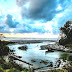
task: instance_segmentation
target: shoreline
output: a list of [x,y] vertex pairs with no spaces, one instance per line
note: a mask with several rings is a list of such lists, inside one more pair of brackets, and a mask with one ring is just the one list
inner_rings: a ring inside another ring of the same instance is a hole
[[20,44],[24,44],[37,43],[48,42],[48,41],[51,42],[58,42],[55,40],[11,40],[7,42],[12,42]]
[[[44,49],[48,49],[50,47],[52,47],[56,48],[54,47],[55,45],[57,49],[59,46],[59,48],[64,46],[58,45],[57,43],[55,44],[54,44],[42,45],[46,48]],[[12,44],[17,42],[13,42],[11,43],[10,41],[11,45]],[[31,39],[30,43],[32,41],[32,43],[34,43],[33,41]],[[41,40],[40,42],[43,42],[45,40]],[[38,43],[38,39],[36,42],[35,40],[35,44],[37,41]],[[48,48],[46,47],[48,46]],[[28,44],[28,41],[27,42]],[[39,71],[40,71],[40,70],[39,69]],[[46,70],[45,69],[45,71],[46,71]]]
[[47,50],[52,52],[53,51],[59,51],[72,53],[72,49],[71,49],[68,47],[62,46],[64,45],[60,45],[57,43],[53,44],[43,45],[41,47],[41,50]]

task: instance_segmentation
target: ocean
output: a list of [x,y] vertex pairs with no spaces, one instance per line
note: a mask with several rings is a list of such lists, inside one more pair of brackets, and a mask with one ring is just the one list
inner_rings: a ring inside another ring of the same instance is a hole
[[[21,59],[22,60],[30,63],[33,64],[34,69],[35,68],[43,67],[44,66],[48,66],[50,63],[51,61],[54,67],[55,65],[57,60],[61,58],[63,59],[66,58],[66,60],[68,56],[72,54],[71,53],[67,53],[59,51],[50,52],[46,52],[49,50],[41,50],[41,46],[44,45],[52,44],[56,43],[57,40],[58,42],[58,39],[56,38],[20,38],[12,37],[8,37],[6,38],[1,39],[4,40],[9,40],[7,41],[16,40],[20,40],[24,41],[29,40],[44,40],[44,43],[43,41],[40,43],[31,43],[21,44],[17,43],[13,44],[9,44],[8,46],[11,50],[15,50],[14,55],[23,57],[19,59]],[[17,60],[15,60],[15,62],[25,67],[29,67],[30,65],[27,64],[19,61]],[[24,46],[25,45],[29,48],[26,50],[21,50],[17,48],[23,46]],[[50,40],[55,40],[55,42],[54,41],[52,42],[53,41],[48,41]],[[47,67],[42,68],[45,69],[47,69]],[[43,62],[43,61],[47,63],[46,64],[44,63]],[[34,61],[36,62],[32,62],[32,60]],[[46,39],[47,41],[45,41]]]

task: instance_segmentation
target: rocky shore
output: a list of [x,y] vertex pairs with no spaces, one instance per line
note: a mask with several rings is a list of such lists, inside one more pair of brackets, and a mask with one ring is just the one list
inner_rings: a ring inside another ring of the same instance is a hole
[[67,52],[72,53],[72,49],[71,49],[68,47],[63,46],[56,43],[54,44],[42,45],[41,48],[41,50],[47,50],[51,52],[58,51]]

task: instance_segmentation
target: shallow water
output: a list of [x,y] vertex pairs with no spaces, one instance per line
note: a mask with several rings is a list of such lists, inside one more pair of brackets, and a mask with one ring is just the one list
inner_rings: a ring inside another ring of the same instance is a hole
[[[21,59],[30,63],[33,64],[33,67],[36,68],[49,65],[51,61],[52,63],[53,61],[53,66],[54,66],[56,61],[58,60],[56,59],[62,58],[66,58],[65,55],[66,57],[66,53],[68,57],[71,53],[59,52],[61,51],[49,52],[45,52],[48,50],[40,50],[40,46],[43,45],[52,44],[56,42],[44,42],[42,43],[36,43],[32,44],[34,43],[28,44],[14,44],[8,45],[10,49],[15,50],[15,55],[19,56],[23,56],[22,57]],[[29,46],[28,47],[27,51],[22,50],[18,49],[18,47],[23,46],[25,45]],[[18,61],[16,61],[17,63],[23,65],[24,67],[28,67],[30,66],[26,64]],[[48,62],[48,64],[40,63],[43,59],[44,61]],[[31,62],[31,60],[35,60],[37,62]]]

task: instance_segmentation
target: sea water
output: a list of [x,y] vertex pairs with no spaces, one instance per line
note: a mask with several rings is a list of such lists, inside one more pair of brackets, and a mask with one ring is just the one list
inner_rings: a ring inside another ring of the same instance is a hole
[[[45,52],[48,50],[41,50],[40,46],[49,44],[53,44],[56,42],[45,41],[47,42],[43,41],[45,42],[37,43],[33,43],[25,44],[21,44],[15,43],[17,44],[12,44],[8,45],[10,49],[15,50],[15,52],[14,52],[16,56],[22,56],[22,58],[20,58],[20,59],[30,63],[33,64],[33,67],[36,68],[42,67],[47,66],[51,63],[49,62],[52,62],[54,67],[55,65],[55,64],[57,60],[57,59],[62,58],[63,55],[63,58],[67,55],[65,54],[69,55],[69,52],[68,54],[64,52],[57,51],[51,52]],[[27,45],[28,49],[25,51],[26,50],[21,50],[17,48],[25,45]],[[29,67],[30,66],[22,62],[18,61],[15,61],[19,64],[20,64],[25,67]],[[41,63],[41,61],[45,61],[49,63],[47,64]],[[20,41],[22,39],[23,40],[27,40],[24,38],[20,38]],[[19,38],[14,38],[17,40],[19,40]],[[13,40],[12,37],[11,39],[7,39],[9,40]],[[26,39],[29,40],[35,40],[33,39]],[[35,60],[35,62],[30,61],[32,60]],[[34,39],[37,40],[42,40],[40,39]],[[46,69],[47,67],[44,68]],[[43,38],[43,40],[44,40],[44,39]]]

